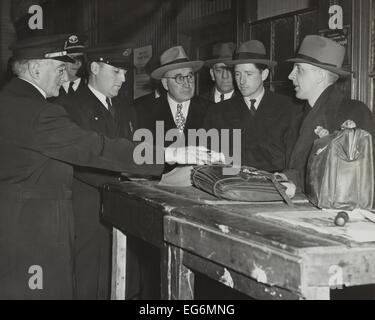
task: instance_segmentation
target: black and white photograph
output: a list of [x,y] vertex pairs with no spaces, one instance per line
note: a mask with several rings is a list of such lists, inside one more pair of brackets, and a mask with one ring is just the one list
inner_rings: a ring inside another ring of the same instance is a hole
[[0,0],[0,300],[124,300],[139,319],[222,316],[226,319],[239,319],[240,312],[255,300],[375,300],[375,86],[375,0]]

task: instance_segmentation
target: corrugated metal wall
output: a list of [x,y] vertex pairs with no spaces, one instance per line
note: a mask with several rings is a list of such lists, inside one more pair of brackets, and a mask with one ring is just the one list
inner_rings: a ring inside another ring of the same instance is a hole
[[258,0],[258,20],[278,15],[285,13],[299,10],[304,9],[309,7],[309,0]]
[[11,53],[8,47],[16,38],[15,31],[12,24],[11,17],[11,0],[2,0],[0,3],[0,76],[6,70],[7,62],[11,54]]
[[159,52],[175,45],[176,45],[177,38],[176,17],[174,13],[175,8],[172,2],[164,2],[160,4],[159,10],[146,21],[143,29],[139,31],[134,40],[138,47],[146,46],[152,44],[154,52]]
[[177,44],[180,38],[179,33],[180,29],[190,25],[194,20],[220,12],[231,9],[231,0],[194,0],[174,1],[161,2],[160,7],[157,13],[149,17],[149,20],[145,21],[145,25],[143,29],[139,31],[134,41],[137,46],[153,45],[154,52],[159,52]]
[[224,11],[230,9],[231,9],[231,0],[189,0],[185,1],[181,1],[181,9],[178,15],[178,19],[179,23],[186,23],[190,21],[195,19],[200,18],[214,14],[218,12]]

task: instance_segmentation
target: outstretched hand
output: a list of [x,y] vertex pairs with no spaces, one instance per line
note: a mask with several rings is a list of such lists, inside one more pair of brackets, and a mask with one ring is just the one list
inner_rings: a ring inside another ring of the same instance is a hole
[[208,150],[206,147],[201,146],[195,147],[197,146],[186,146],[188,147],[174,148],[167,148],[165,151],[165,161],[170,164],[176,163],[181,164],[200,165],[211,164],[221,162],[225,162],[225,158],[223,154],[213,151]]

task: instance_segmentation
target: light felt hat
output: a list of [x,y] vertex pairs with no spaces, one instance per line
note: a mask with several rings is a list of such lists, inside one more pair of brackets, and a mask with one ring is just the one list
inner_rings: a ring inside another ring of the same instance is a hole
[[211,67],[216,64],[219,63],[231,60],[233,56],[234,51],[236,47],[235,43],[231,42],[227,42],[225,43],[218,43],[213,46],[212,51],[212,58],[205,61],[205,66],[210,68]]
[[330,39],[321,36],[315,35],[309,35],[305,37],[295,58],[289,59],[288,58],[287,62],[304,63],[310,64],[330,71],[339,75],[340,76],[349,76],[351,72],[343,70],[342,66],[345,56],[345,47],[334,41]]
[[151,73],[151,77],[155,79],[161,79],[167,71],[183,68],[187,68],[189,67],[193,69],[193,72],[195,72],[202,68],[204,61],[190,61],[185,52],[182,46],[177,46],[169,49],[164,52],[160,57],[160,67],[156,69]]
[[250,63],[255,64],[257,63],[266,65],[271,68],[272,68],[278,64],[274,61],[270,60],[266,53],[266,50],[262,42],[255,40],[251,40],[243,43],[240,46],[236,51],[234,55],[232,60],[225,62],[228,65],[233,65]]

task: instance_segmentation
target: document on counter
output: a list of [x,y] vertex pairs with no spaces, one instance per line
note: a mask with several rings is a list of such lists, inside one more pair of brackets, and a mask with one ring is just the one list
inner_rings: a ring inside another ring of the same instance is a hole
[[167,173],[163,175],[159,183],[160,186],[185,187],[187,187],[192,186],[191,177],[191,175],[193,168],[192,166],[181,166],[183,167],[178,167]]

